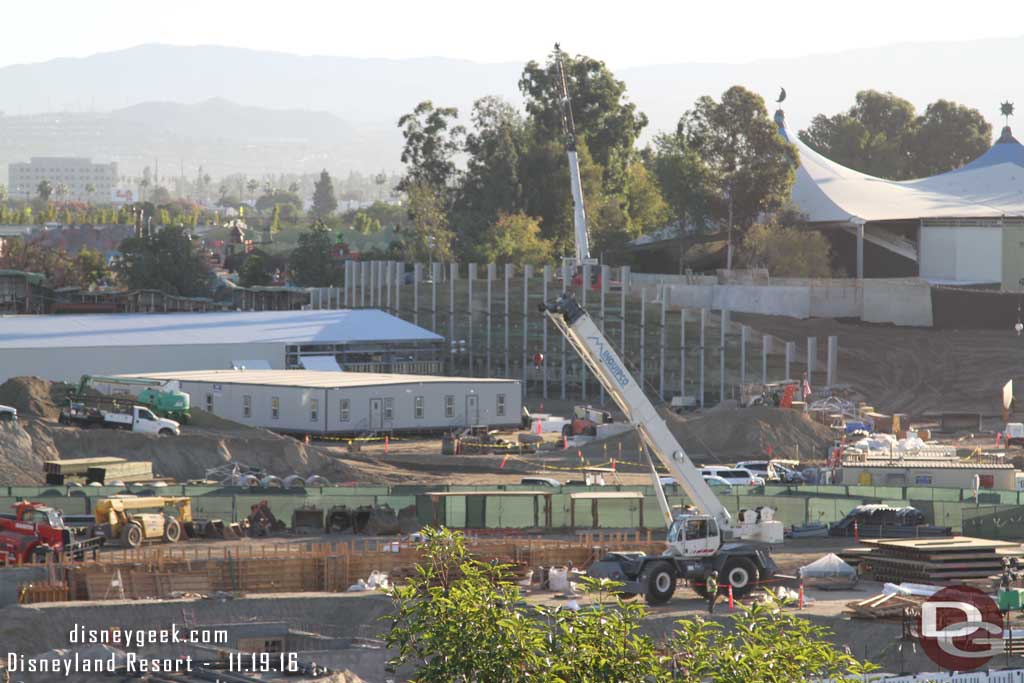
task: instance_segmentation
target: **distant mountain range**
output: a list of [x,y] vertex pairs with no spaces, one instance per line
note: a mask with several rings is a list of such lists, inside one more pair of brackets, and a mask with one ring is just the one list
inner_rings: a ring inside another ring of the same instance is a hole
[[[156,156],[193,167],[199,163],[216,172],[312,171],[324,165],[336,171],[397,169],[401,139],[396,126],[397,119],[425,98],[467,112],[474,98],[494,94],[520,104],[517,83],[522,63],[480,63],[442,58],[394,60],[294,55],[214,46],[146,45],[88,57],[0,68],[0,159],[3,163],[34,154],[84,154],[119,161],[129,174],[139,172],[131,166]],[[615,69],[617,76],[626,82],[629,96],[650,119],[649,133],[672,128],[682,112],[701,94],[717,95],[734,83],[744,84],[772,101],[783,85],[790,95],[784,104],[791,127],[804,127],[816,113],[834,113],[850,106],[858,89],[892,90],[920,108],[940,97],[978,107],[999,130],[998,102],[1016,99],[1024,106],[1024,87],[1017,76],[1024,52],[1024,37],[964,42],[905,44],[788,59],[736,64],[672,64]],[[42,118],[28,114],[57,113],[34,135],[19,139],[12,131],[27,131]]]

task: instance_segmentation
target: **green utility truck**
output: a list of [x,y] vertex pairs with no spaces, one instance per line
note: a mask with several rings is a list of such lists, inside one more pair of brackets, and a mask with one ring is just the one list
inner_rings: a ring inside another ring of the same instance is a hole
[[176,381],[156,381],[139,378],[82,375],[78,388],[72,391],[71,399],[79,401],[88,401],[87,390],[91,385],[103,383],[117,387],[124,386],[129,392],[131,387],[145,386],[136,396],[135,403],[146,406],[159,416],[171,419],[186,425],[190,418],[190,395],[180,390]]

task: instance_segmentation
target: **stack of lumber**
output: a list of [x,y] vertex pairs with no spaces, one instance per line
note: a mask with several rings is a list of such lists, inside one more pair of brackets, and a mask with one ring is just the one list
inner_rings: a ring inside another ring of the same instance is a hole
[[154,479],[151,461],[130,461],[116,457],[86,458],[48,461],[43,464],[47,484],[58,485],[73,483],[83,484],[93,482],[103,483],[112,481],[131,482],[148,481]]
[[1021,545],[1014,543],[958,536],[938,539],[863,539],[861,543],[871,548],[870,552],[860,556],[861,574],[869,573],[874,580],[898,583],[904,581],[935,584],[960,583],[969,579],[981,579],[1000,573],[1002,568],[1003,553],[1020,553]]
[[854,618],[871,619],[901,619],[905,609],[919,607],[927,598],[911,595],[900,595],[895,593],[890,595],[880,594],[864,600],[847,603],[846,613]]

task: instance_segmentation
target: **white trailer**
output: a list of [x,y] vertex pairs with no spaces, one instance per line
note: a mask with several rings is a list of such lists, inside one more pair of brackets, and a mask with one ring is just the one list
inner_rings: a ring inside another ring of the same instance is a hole
[[468,426],[511,428],[521,425],[522,402],[520,381],[504,379],[290,370],[210,370],[201,371],[131,375],[152,380],[178,380],[183,391],[189,394],[193,410],[200,409],[240,423],[286,433],[311,434],[349,434],[415,432],[440,432]]

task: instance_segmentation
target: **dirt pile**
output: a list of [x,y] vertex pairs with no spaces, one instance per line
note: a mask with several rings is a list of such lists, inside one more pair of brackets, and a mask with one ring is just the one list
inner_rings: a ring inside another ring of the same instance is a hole
[[[739,460],[766,458],[770,447],[773,457],[796,458],[798,453],[801,460],[821,459],[833,439],[831,430],[796,411],[761,406],[750,408],[719,408],[693,416],[668,415],[665,422],[686,451],[698,464],[727,463]],[[620,442],[624,456],[631,457],[637,452],[638,444],[635,433],[630,432],[604,441],[590,443],[582,449],[588,461],[598,462],[607,453],[616,453]]]
[[14,377],[0,385],[0,404],[11,406],[17,409],[20,416],[42,418],[49,420],[56,420],[60,413],[60,408],[71,387],[63,383],[53,383],[37,377]]

